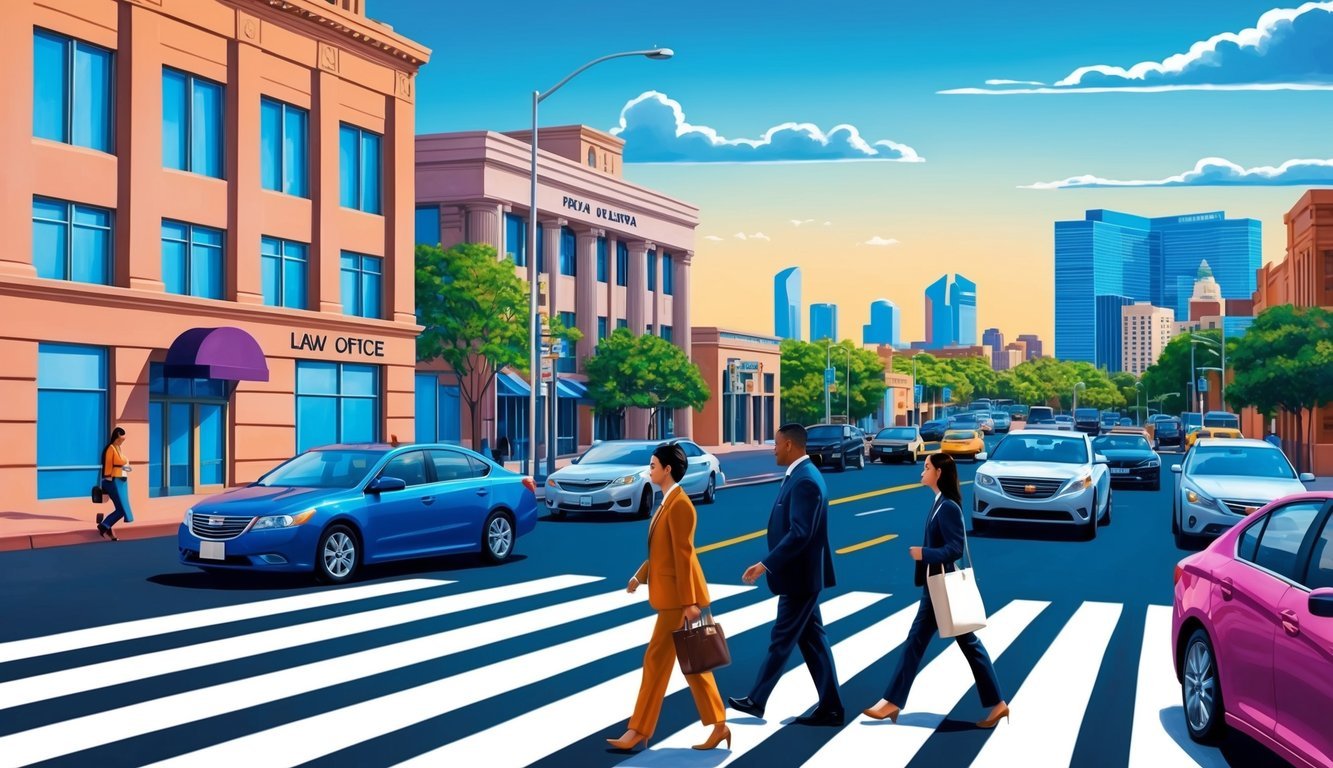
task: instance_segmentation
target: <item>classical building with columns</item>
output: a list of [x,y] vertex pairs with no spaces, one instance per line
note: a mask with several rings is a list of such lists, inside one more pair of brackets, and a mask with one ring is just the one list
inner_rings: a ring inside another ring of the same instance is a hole
[[[559,453],[570,454],[598,439],[648,437],[650,413],[632,408],[621,423],[595,418],[586,394],[583,361],[592,355],[599,341],[618,328],[662,336],[690,355],[690,268],[699,209],[689,204],[625,181],[621,176],[623,140],[585,126],[543,128],[539,132],[539,163],[537,264],[548,285],[549,313],[581,331],[584,337],[556,362]],[[527,230],[530,200],[530,131],[503,133],[480,131],[416,136],[416,242],[452,246],[461,242],[487,243],[514,260],[519,277],[528,278]],[[450,373],[442,363],[422,363],[417,371],[417,438],[470,441],[470,428]],[[483,407],[483,436],[492,442],[504,436],[518,459],[527,445],[528,384],[520,374],[503,370]],[[660,413],[655,436],[693,434],[690,409]]]

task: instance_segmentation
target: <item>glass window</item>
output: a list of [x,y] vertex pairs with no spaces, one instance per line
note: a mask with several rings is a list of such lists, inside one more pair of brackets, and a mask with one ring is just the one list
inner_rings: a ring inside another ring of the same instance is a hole
[[339,150],[341,171],[340,178],[340,202],[342,206],[374,214],[381,214],[381,137],[377,134],[345,123],[340,126]]
[[223,299],[223,235],[222,230],[163,219],[162,224],[162,273],[167,292],[177,294],[216,299]]
[[597,341],[599,342],[607,337],[608,333],[608,318],[605,316],[598,316],[597,321]]
[[546,272],[545,251],[546,227],[538,225],[536,235],[536,250],[537,272],[541,273]]
[[39,277],[107,285],[112,284],[112,257],[114,240],[112,234],[112,214],[110,210],[42,197],[33,197],[33,265]]
[[261,238],[261,271],[264,305],[303,309],[307,309],[308,245],[302,243],[265,236]]
[[646,255],[647,275],[647,290],[651,292],[656,290],[657,282],[657,255],[655,251],[649,250]]
[[662,281],[663,293],[666,295],[673,295],[674,286],[673,267],[673,256],[668,252],[662,253]]
[[572,229],[566,227],[561,230],[559,261],[560,274],[570,276],[577,276],[577,239]]
[[1320,536],[1315,541],[1306,576],[1301,582],[1308,588],[1312,590],[1322,588],[1333,588],[1333,516],[1330,516],[1326,521]]
[[196,173],[216,178],[223,178],[223,150],[225,139],[223,132],[223,85],[177,70],[163,68],[163,167]]
[[619,329],[628,329],[628,324],[627,319],[617,319],[616,328]]
[[428,205],[426,206],[417,206],[415,210],[415,243],[419,245],[441,246],[440,221],[440,211],[438,205]]
[[505,214],[505,245],[506,253],[513,261],[515,266],[527,266],[526,256],[527,252],[527,230],[526,221],[522,216],[514,214]]
[[670,325],[660,325],[660,334],[663,339],[669,342],[673,342],[673,327]]
[[609,267],[608,260],[608,244],[607,237],[597,237],[596,246],[596,278],[598,282],[604,283],[608,282]]
[[110,153],[114,150],[114,85],[113,54],[110,50],[46,30],[36,29],[34,35],[33,136]]
[[628,280],[629,255],[627,245],[623,242],[618,241],[616,245],[616,286],[627,286]]
[[1088,462],[1086,445],[1083,439],[1046,436],[1035,436],[1025,437],[1021,433],[1007,435],[995,448],[989,457],[995,461],[1027,461],[1081,464]]
[[491,473],[492,466],[484,461],[474,456],[468,456],[473,474],[474,478],[482,478],[487,476]]
[[263,188],[302,197],[308,196],[307,173],[308,161],[308,111],[304,109],[264,96],[261,100],[261,181]]
[[1223,475],[1281,479],[1295,479],[1296,475],[1282,451],[1275,447],[1233,446],[1214,445],[1210,446],[1196,446],[1189,452],[1185,472],[1191,475],[1203,475],[1214,476]]
[[447,482],[457,480],[471,479],[478,476],[476,469],[467,455],[457,451],[431,450],[430,455],[434,466],[436,482]]
[[107,354],[104,348],[59,344],[41,343],[39,349],[37,388],[37,490],[39,499],[85,497],[100,480],[102,452],[109,434],[107,410]]
[[415,377],[415,392],[414,396],[415,436],[417,442],[428,443],[436,441],[438,427],[437,376],[433,373],[417,373]]
[[429,480],[427,475],[425,451],[416,450],[401,454],[391,459],[380,473],[379,477],[395,477],[404,481],[408,487],[427,484]]
[[317,446],[338,443],[375,442],[379,434],[379,367],[372,365],[342,364],[312,361],[297,361],[297,451],[301,452]]
[[335,449],[304,452],[282,464],[258,480],[256,484],[266,487],[319,488],[351,488],[361,483],[370,469],[383,457],[383,451]]
[[1312,502],[1297,502],[1276,509],[1269,513],[1259,541],[1254,561],[1258,565],[1293,581],[1300,579],[1303,575],[1296,573],[1297,555],[1306,535],[1322,507],[1322,501]]
[[382,259],[378,257],[352,253],[343,251],[341,255],[341,297],[344,314],[354,316],[373,318],[381,318],[382,276]]
[[1237,556],[1241,559],[1253,562],[1256,556],[1260,535],[1264,526],[1265,520],[1255,520],[1242,532],[1237,549]]

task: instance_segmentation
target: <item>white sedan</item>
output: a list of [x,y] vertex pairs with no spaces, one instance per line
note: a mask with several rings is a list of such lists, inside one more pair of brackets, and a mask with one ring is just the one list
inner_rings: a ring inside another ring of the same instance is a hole
[[597,443],[571,464],[556,471],[547,479],[545,487],[545,505],[554,517],[562,517],[570,511],[625,512],[647,517],[651,514],[657,490],[648,480],[648,467],[654,449],[665,443],[679,444],[685,452],[688,466],[680,485],[686,493],[706,503],[713,503],[717,489],[726,483],[719,459],[689,440],[672,439],[668,440],[616,440]]
[[1112,498],[1106,457],[1094,453],[1090,438],[1083,434],[1051,429],[1025,430],[1002,438],[991,454],[981,454],[976,458],[987,460],[976,472],[974,491],[973,530],[980,531],[995,523],[1040,523],[1078,527],[1086,539],[1095,538],[1098,526],[1111,522]]

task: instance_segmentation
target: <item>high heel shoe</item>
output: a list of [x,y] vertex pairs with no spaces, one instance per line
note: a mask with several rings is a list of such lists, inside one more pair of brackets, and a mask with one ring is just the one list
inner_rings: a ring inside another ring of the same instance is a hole
[[990,729],[995,727],[1001,719],[1008,721],[1010,712],[1007,705],[1003,704],[994,709],[987,719],[977,722],[976,727],[984,729]]
[[623,737],[620,739],[606,739],[606,741],[612,748],[623,751],[632,751],[641,745],[646,748],[649,739],[646,735],[636,733],[635,738],[625,741]]
[[888,719],[896,724],[896,722],[901,712],[900,708],[890,702],[886,702],[882,707],[880,706],[873,707],[863,710],[863,714],[873,719],[878,720]]
[[710,750],[716,748],[721,742],[725,741],[729,750],[730,748],[731,732],[728,726],[722,724],[720,729],[715,727],[707,741],[702,744],[693,745],[693,749],[698,750]]

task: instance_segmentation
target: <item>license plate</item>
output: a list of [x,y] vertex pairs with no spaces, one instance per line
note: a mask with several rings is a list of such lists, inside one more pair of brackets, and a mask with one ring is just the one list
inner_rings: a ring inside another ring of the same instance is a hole
[[1110,470],[1111,474],[1122,475],[1129,474],[1130,470],[1127,468],[1111,468]]
[[215,560],[225,560],[225,542],[219,541],[201,541],[200,556],[201,559]]
[[580,506],[585,507],[591,507],[591,497],[587,495],[582,495],[580,498]]

